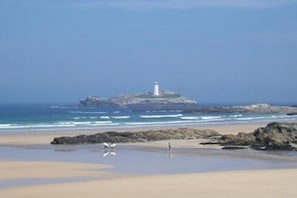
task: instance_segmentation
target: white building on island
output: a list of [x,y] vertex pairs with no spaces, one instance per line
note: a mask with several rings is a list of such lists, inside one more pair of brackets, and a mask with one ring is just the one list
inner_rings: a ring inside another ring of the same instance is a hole
[[159,96],[160,95],[159,91],[159,87],[158,82],[155,82],[154,85],[154,90],[153,95],[155,96]]

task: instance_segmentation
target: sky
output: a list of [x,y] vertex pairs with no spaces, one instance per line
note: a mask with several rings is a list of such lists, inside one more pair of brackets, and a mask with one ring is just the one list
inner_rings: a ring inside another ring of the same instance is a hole
[[203,103],[276,103],[280,104],[291,103],[297,104],[297,0],[0,0],[0,103],[76,103],[90,95],[102,97],[107,97],[152,91],[154,82],[158,80],[161,90],[171,90]]

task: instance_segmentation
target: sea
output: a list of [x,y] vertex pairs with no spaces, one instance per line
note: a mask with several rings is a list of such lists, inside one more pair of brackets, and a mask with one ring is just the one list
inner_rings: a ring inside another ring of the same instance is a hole
[[0,104],[0,133],[4,133],[30,131],[54,130],[93,129],[112,129],[135,128],[170,127],[174,126],[178,127],[197,126],[209,125],[228,124],[254,123],[259,122],[288,121],[297,121],[297,116],[289,116],[285,114],[266,114],[244,113],[185,113],[181,110],[164,110],[160,111],[156,110],[148,110],[144,109],[135,111],[128,108],[91,108],[81,107],[75,104],[64,104],[62,105],[52,104]]

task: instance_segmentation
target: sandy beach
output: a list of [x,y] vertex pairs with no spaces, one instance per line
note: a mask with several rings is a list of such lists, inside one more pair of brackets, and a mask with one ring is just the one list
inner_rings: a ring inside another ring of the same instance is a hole
[[[283,168],[217,171],[208,172],[192,173],[160,174],[132,174],[134,175],[114,173],[109,165],[79,162],[72,162],[28,160],[23,156],[21,160],[0,159],[0,172],[2,185],[0,192],[0,197],[96,197],[100,196],[119,197],[226,197],[297,197],[297,191],[295,187],[297,180],[297,168]],[[53,138],[57,136],[87,134],[95,133],[101,131],[84,131],[55,131],[29,132],[18,134],[1,134],[0,142],[0,146],[12,148],[20,146],[37,145],[48,145]],[[203,126],[199,128],[213,129],[223,134],[232,134],[240,132],[250,132],[258,127],[267,125],[265,123],[259,123],[255,124],[248,124]],[[189,140],[173,141],[174,148],[188,148],[197,147],[197,141]],[[135,148],[143,146],[154,148],[162,148],[167,141],[160,141],[138,144],[133,144]],[[278,157],[272,156],[271,159],[275,161],[283,158],[283,156]],[[28,182],[23,185],[22,181],[26,181],[32,180],[36,182],[31,184]],[[10,186],[4,184],[10,182],[14,184]],[[21,185],[16,185],[17,181],[21,181]],[[66,155],[62,153],[61,156]]]
[[[129,177],[129,176],[104,180],[100,179],[92,181],[82,182],[75,182],[52,184],[0,189],[0,193],[1,197],[96,197],[100,196],[119,197],[204,197],[297,197],[297,192],[295,186],[297,179],[297,169],[292,169],[280,170],[265,170],[218,172],[191,174],[171,175],[159,175],[149,176]],[[88,165],[83,166],[88,168]]]

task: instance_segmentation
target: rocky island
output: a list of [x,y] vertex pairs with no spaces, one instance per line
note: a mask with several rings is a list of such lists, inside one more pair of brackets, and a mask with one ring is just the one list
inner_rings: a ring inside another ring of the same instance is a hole
[[164,110],[168,109],[173,110],[181,110],[192,109],[196,107],[197,103],[195,100],[189,99],[183,96],[172,91],[159,91],[159,86],[156,81],[154,87],[154,92],[148,92],[136,94],[119,96],[110,98],[104,98],[93,96],[88,96],[85,100],[81,100],[79,105],[83,107],[126,107],[134,109],[153,109]]
[[262,103],[258,103],[260,104],[239,105],[229,106],[214,106],[198,107],[190,109],[186,109],[183,113],[256,113],[263,114],[274,113],[278,113],[290,115],[297,115],[297,107],[293,106],[272,105],[270,104]]

